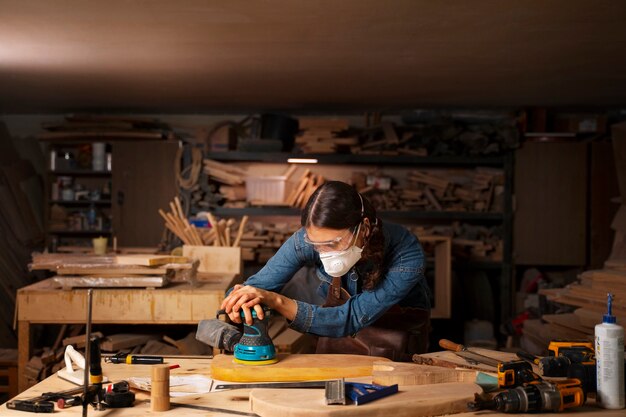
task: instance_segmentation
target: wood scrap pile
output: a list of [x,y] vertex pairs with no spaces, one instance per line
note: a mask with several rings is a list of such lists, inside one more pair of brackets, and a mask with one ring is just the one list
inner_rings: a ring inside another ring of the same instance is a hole
[[[146,334],[124,333],[104,335],[102,331],[92,332],[92,337],[98,339],[100,343],[100,348],[103,356],[119,354],[174,355],[212,355],[212,348],[200,342],[195,339],[195,330],[179,340],[162,334]],[[62,325],[54,343],[50,346],[41,347],[34,350],[34,354],[25,367],[24,371],[28,384],[32,385],[65,368],[64,354],[67,346],[71,345],[85,357],[85,342],[84,325]]]
[[447,236],[452,238],[452,255],[457,260],[487,261],[490,262],[501,262],[503,258],[503,246],[502,231],[500,227],[495,227],[478,226],[464,223],[454,222],[452,224],[439,226],[413,226],[408,228],[417,236]]
[[448,113],[444,112],[425,112],[416,111],[403,114],[402,139],[409,137],[405,146],[411,149],[425,149],[428,156],[458,156],[497,155],[518,148],[520,141],[520,132],[517,126],[518,122],[516,115],[508,112],[470,112],[464,111]]
[[28,265],[31,270],[47,270],[56,274],[53,278],[56,284],[64,288],[97,287],[131,287],[150,288],[163,287],[171,281],[192,281],[194,270],[192,262],[185,257],[165,255],[145,255],[137,254],[131,255],[103,256],[84,254],[34,253],[32,257],[32,262]]
[[179,198],[175,197],[174,201],[170,203],[171,212],[167,213],[161,209],[159,209],[159,213],[165,222],[165,227],[185,244],[190,245],[196,245],[200,246],[205,244],[198,230],[194,225],[190,223],[185,215]]
[[42,123],[42,128],[47,131],[37,136],[40,141],[87,141],[99,140],[103,141],[122,140],[149,140],[170,139],[174,138],[173,132],[168,125],[153,118],[145,117],[85,114],[75,114],[65,116],[65,120],[58,122],[50,122]]
[[373,186],[369,178],[378,178],[379,184],[385,176],[378,172],[368,173],[353,173],[352,182],[361,193],[365,194],[377,210],[413,210],[418,209],[430,211],[477,212],[503,212],[504,184],[504,175],[502,169],[480,168],[473,169],[425,170],[411,170],[406,177],[406,185],[400,186],[400,180],[387,176],[386,187]]
[[285,200],[286,204],[292,207],[303,209],[310,197],[320,185],[322,185],[325,181],[324,177],[313,173],[307,168],[298,181],[297,185]]
[[213,243],[213,246],[219,246],[236,247],[240,246],[241,242],[249,217],[245,214],[238,223],[234,218],[224,219],[217,220],[213,214],[207,213],[211,228],[204,239],[209,244]]
[[356,144],[351,147],[351,153],[355,154],[372,155],[385,155],[389,156],[402,155],[427,156],[429,152],[423,147],[413,147],[409,143],[413,137],[410,133],[403,133],[400,138],[396,129],[393,123],[389,122],[382,122],[380,125],[373,128],[367,129],[362,132],[360,144]]
[[276,252],[285,241],[296,231],[300,228],[300,223],[279,223],[257,222],[252,222],[244,233],[241,240],[242,256],[244,261],[255,261],[261,263],[267,262]]
[[209,159],[204,159],[203,163],[204,165],[204,171],[210,178],[223,184],[234,186],[244,184],[246,176],[248,175],[246,170],[233,164],[229,164],[223,163]]
[[354,136],[345,136],[349,126],[348,119],[311,118],[302,116],[299,120],[299,127],[300,131],[296,137],[295,142],[301,152],[307,154],[317,154],[336,153],[340,148],[354,146],[358,144],[358,138]]
[[533,322],[524,325],[524,334],[544,344],[546,338],[550,340],[557,338],[572,340],[573,339],[584,339],[593,340],[595,325],[601,322],[607,308],[607,293],[613,294],[613,313],[616,317],[618,323],[626,323],[626,271],[603,269],[586,271],[579,275],[578,281],[563,288],[551,289],[540,289],[539,293],[546,296],[548,300],[576,308],[573,313],[543,315],[542,320],[548,324]]
[[4,123],[0,123],[0,202],[0,271],[0,308],[0,347],[11,348],[16,346],[17,339],[13,329],[16,294],[17,289],[35,282],[35,277],[26,269],[32,251],[41,250],[44,244],[43,213],[43,195],[42,180],[31,162],[20,155]]

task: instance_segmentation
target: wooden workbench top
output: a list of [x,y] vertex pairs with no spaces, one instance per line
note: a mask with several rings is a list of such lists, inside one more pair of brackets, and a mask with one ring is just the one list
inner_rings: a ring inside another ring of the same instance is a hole
[[[172,402],[184,403],[207,407],[226,409],[243,413],[251,413],[249,401],[250,389],[239,389],[177,398],[173,398]],[[192,375],[197,374],[210,376],[211,359],[205,358],[198,359],[167,357],[166,363],[179,364],[180,368],[171,371],[172,376]],[[104,374],[112,381],[119,381],[131,377],[150,377],[151,366],[103,363]],[[90,415],[124,417],[150,414],[149,393],[138,391],[136,397],[135,407],[125,409],[108,410],[97,412],[89,409]],[[20,399],[30,398],[40,395],[45,392],[52,392],[66,390],[76,386],[53,375],[16,397]],[[574,411],[568,411],[567,414],[577,417],[615,417],[624,415],[624,410],[607,410],[596,408],[592,405],[587,405]],[[231,417],[235,414],[230,414],[183,408],[172,407],[169,411],[159,414],[167,416],[178,416],[195,415]],[[486,411],[482,412],[455,414],[459,417],[482,416],[514,416],[510,414],[503,414]],[[7,409],[3,404],[0,408],[0,416],[26,416],[24,412],[16,411]],[[81,407],[72,407],[58,412],[68,416],[81,415],[82,411]],[[361,414],[356,406],[338,406],[342,407],[353,407],[355,417]],[[533,414],[534,416],[555,417],[554,413],[547,414]],[[320,398],[323,398],[323,389],[319,389]]]

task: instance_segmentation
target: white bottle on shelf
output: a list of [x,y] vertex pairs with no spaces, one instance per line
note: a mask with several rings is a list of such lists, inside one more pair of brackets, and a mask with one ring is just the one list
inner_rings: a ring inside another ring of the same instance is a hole
[[621,409],[625,407],[624,362],[624,328],[616,323],[616,318],[612,313],[612,295],[608,293],[607,312],[603,317],[603,322],[595,326],[595,347],[596,363],[597,385],[597,402],[601,407],[609,409]]

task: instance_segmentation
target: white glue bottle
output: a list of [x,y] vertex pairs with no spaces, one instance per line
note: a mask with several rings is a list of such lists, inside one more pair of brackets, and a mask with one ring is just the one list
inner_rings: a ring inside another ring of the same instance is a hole
[[608,409],[621,409],[625,407],[624,362],[624,328],[616,323],[616,319],[612,312],[612,295],[608,293],[607,313],[603,317],[603,323],[595,325],[595,349],[597,381],[597,391],[596,400],[599,406]]

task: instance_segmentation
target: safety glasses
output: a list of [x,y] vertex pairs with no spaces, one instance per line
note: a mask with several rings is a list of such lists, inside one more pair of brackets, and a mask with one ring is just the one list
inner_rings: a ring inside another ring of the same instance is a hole
[[313,246],[316,251],[321,252],[339,251],[344,250],[350,247],[357,234],[360,229],[360,223],[359,225],[349,229],[342,235],[330,240],[324,241],[315,241],[311,240],[305,232],[304,238],[305,242]]

